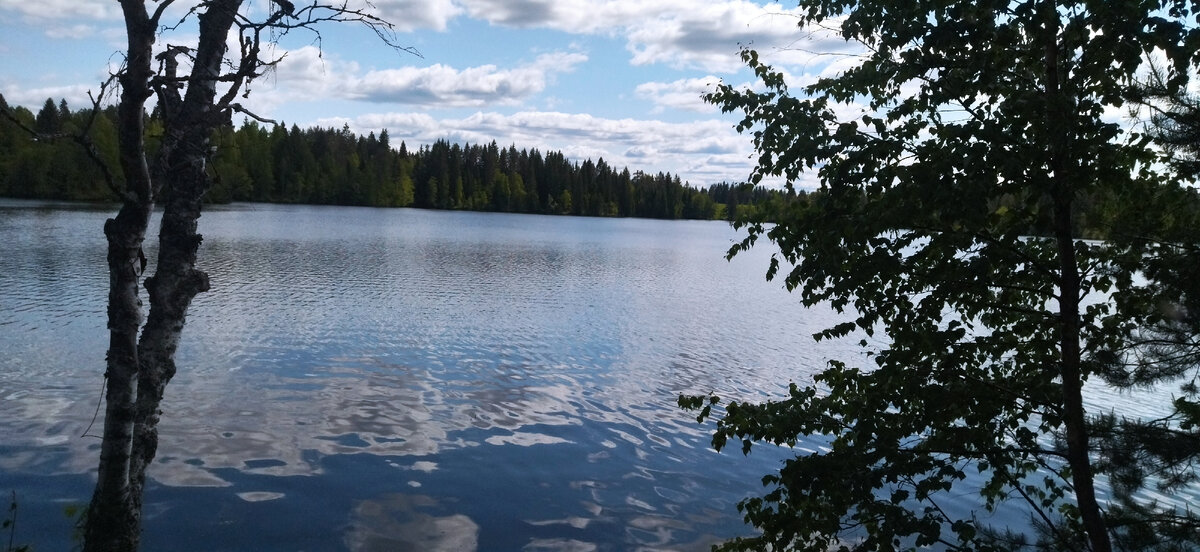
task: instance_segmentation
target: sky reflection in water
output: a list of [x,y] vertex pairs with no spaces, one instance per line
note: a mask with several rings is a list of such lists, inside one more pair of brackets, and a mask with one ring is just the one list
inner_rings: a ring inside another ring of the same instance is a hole
[[[193,307],[179,356],[180,373],[168,389],[160,448],[147,501],[147,547],[187,539],[206,549],[507,550],[623,550],[640,546],[703,549],[714,540],[748,532],[732,506],[784,457],[780,451],[717,455],[708,448],[709,432],[673,405],[678,392],[716,392],[761,398],[822,363],[829,350],[814,348],[807,337],[822,324],[777,286],[762,281],[765,256],[726,263],[721,256],[735,234],[725,224],[254,205],[215,210],[204,215],[202,263],[215,284]],[[95,406],[104,350],[103,211],[38,209],[12,202],[0,218],[0,234],[14,249],[0,261],[0,326],[3,332],[0,429],[13,437],[0,447],[0,485],[18,489],[33,510],[53,519],[55,504],[84,501],[91,490],[77,478],[94,470],[97,439],[80,438]],[[28,529],[34,544],[64,542],[63,522],[52,519]]]
[[[181,371],[166,393],[161,443],[146,501],[146,549],[241,550],[706,550],[713,541],[748,533],[733,505],[759,490],[759,477],[775,470],[790,451],[759,446],[747,459],[734,449],[718,455],[709,449],[710,428],[674,407],[679,392],[757,399],[781,395],[790,380],[803,384],[831,357],[862,364],[866,357],[850,341],[814,344],[809,336],[835,320],[827,309],[803,309],[796,298],[763,279],[768,250],[756,250],[727,263],[721,256],[736,234],[724,223],[597,219],[397,210],[241,205],[210,210],[202,219],[202,265],[212,275],[213,289],[195,301],[178,359]],[[0,201],[0,363],[0,490],[16,489],[23,509],[20,539],[42,549],[69,548],[70,522],[61,513],[63,506],[88,499],[99,439],[82,437],[97,404],[105,345],[103,221],[111,212]],[[1157,400],[1093,389],[1089,404],[1152,416]],[[945,505],[968,516],[978,501],[965,491]],[[1160,497],[1187,504],[1200,496]],[[821,446],[804,441],[802,452]]]

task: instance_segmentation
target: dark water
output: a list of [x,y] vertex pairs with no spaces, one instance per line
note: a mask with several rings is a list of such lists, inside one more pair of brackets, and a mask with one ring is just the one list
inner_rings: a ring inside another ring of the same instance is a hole
[[[244,205],[206,212],[201,262],[214,286],[194,303],[178,359],[181,372],[168,388],[159,454],[146,499],[146,550],[558,550],[705,549],[714,541],[748,533],[733,505],[759,489],[759,477],[778,468],[786,451],[760,448],[745,459],[739,452],[713,453],[709,431],[674,406],[680,392],[759,398],[780,393],[789,381],[803,381],[831,355],[859,354],[814,345],[808,336],[830,321],[826,312],[804,309],[782,289],[763,280],[766,251],[726,262],[722,254],[736,235],[725,223],[597,219],[422,211]],[[112,213],[62,205],[0,202],[0,472],[0,491],[17,490],[21,504],[17,540],[47,551],[70,547],[70,522],[62,511],[89,498],[99,439],[82,436],[97,406],[105,347],[103,221]]]

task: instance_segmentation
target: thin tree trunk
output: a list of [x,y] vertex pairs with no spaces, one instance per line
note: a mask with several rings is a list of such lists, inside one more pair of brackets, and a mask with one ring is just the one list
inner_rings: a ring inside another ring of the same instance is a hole
[[1055,227],[1060,263],[1059,301],[1061,366],[1060,373],[1062,384],[1064,419],[1066,430],[1067,456],[1077,503],[1091,549],[1096,552],[1111,552],[1111,543],[1104,517],[1095,494],[1093,469],[1091,464],[1089,440],[1082,397],[1082,385],[1080,337],[1080,281],[1072,232],[1071,202],[1059,197],[1055,197]]
[[145,282],[151,301],[149,317],[139,343],[142,367],[138,384],[137,419],[131,475],[136,501],[139,505],[148,467],[157,452],[160,408],[166,386],[177,371],[174,359],[190,304],[196,295],[209,289],[208,275],[196,268],[197,251],[202,239],[198,229],[202,197],[209,187],[209,177],[206,170],[211,135],[219,120],[218,114],[213,111],[217,81],[226,49],[225,40],[242,0],[222,0],[211,3],[200,17],[200,37],[185,97],[179,103],[177,97],[165,102],[178,108],[163,110],[165,132],[176,138],[162,160],[161,177],[165,182],[163,202],[164,209],[159,237],[159,253],[154,276]]
[[138,547],[140,517],[130,485],[130,460],[134,454],[133,445],[139,364],[137,337],[142,320],[138,283],[145,260],[142,247],[153,203],[152,183],[145,159],[143,114],[151,76],[151,58],[155,32],[142,1],[122,1],[128,40],[128,54],[125,73],[121,77],[122,94],[118,112],[118,127],[120,162],[126,178],[127,186],[123,205],[115,218],[106,221],[104,229],[108,244],[107,264],[109,269],[108,326],[110,337],[106,370],[106,410],[97,483],[87,515],[84,531],[85,551],[132,551]]
[[1051,137],[1049,167],[1053,173],[1050,190],[1054,206],[1054,228],[1059,260],[1059,283],[1060,373],[1063,397],[1063,419],[1066,431],[1067,455],[1078,508],[1090,547],[1095,552],[1110,552],[1112,547],[1104,517],[1095,494],[1094,479],[1082,394],[1082,366],[1080,305],[1081,301],[1080,276],[1075,247],[1074,224],[1072,211],[1076,195],[1075,172],[1070,164],[1071,132],[1068,115],[1072,107],[1061,92],[1060,54],[1058,45],[1059,19],[1056,2],[1047,0],[1040,6],[1046,22],[1044,47],[1046,60],[1045,87],[1048,129]]

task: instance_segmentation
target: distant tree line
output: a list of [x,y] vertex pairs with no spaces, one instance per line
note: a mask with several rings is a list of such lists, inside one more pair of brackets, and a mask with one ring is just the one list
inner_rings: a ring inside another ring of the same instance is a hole
[[[678,176],[660,172],[652,174],[612,166],[602,159],[573,162],[559,152],[499,147],[497,143],[460,145],[441,140],[411,151],[404,142],[394,149],[386,130],[363,137],[350,131],[349,127],[300,129],[297,125],[264,126],[250,120],[236,129],[231,125],[218,129],[209,166],[215,181],[206,198],[215,203],[238,201],[447,209],[596,216],[678,219],[731,219],[782,191],[721,182],[700,190],[682,182]],[[38,143],[16,125],[0,119],[0,197],[90,201],[116,200],[97,166],[78,145],[66,139]],[[37,113],[19,106],[10,110],[21,123],[45,136],[68,136],[81,131],[91,114],[90,109],[72,111],[65,100],[48,99]],[[116,151],[115,106],[101,111],[88,131],[99,154],[121,180]],[[151,155],[162,132],[158,113],[150,113],[147,122]]]
[[[77,143],[65,138],[78,132],[85,127],[90,113],[86,110],[72,112],[64,99],[57,104],[48,98],[43,108],[34,114],[24,107],[12,107],[10,112],[23,125],[46,138],[31,139],[31,135],[8,120],[0,119],[0,195],[10,197],[89,201],[111,201],[116,199],[106,183],[99,167]],[[115,124],[115,108],[109,108],[103,115],[96,118],[90,129],[90,135],[105,163],[114,171],[116,178],[123,179],[117,160],[117,134]],[[0,106],[5,105],[0,95]],[[53,139],[57,136],[65,139]]]

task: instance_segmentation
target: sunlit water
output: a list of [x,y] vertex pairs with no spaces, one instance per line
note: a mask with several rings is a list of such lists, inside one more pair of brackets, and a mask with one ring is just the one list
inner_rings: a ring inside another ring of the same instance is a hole
[[[213,210],[203,215],[201,263],[214,285],[194,303],[164,409],[162,441],[147,497],[146,549],[254,550],[467,550],[622,550],[640,547],[697,548],[747,531],[733,505],[759,488],[759,477],[778,468],[783,451],[715,454],[708,445],[710,432],[674,406],[680,392],[764,397],[822,364],[830,351],[814,347],[808,336],[822,324],[777,285],[763,282],[764,254],[726,262],[721,256],[736,235],[726,224],[391,210],[252,205]],[[0,445],[0,490],[17,489],[21,508],[18,539],[49,550],[66,546],[71,532],[62,508],[88,499],[99,439],[81,436],[96,407],[103,372],[106,275],[102,224],[112,211],[6,202],[0,212]]]
[[[795,297],[763,279],[768,250],[753,251],[726,263],[722,255],[737,235],[725,223],[608,219],[350,208],[240,205],[205,212],[201,263],[214,285],[194,303],[163,410],[162,441],[146,497],[145,550],[559,550],[706,549],[715,541],[750,533],[735,510],[736,501],[761,491],[760,476],[777,470],[790,451],[759,446],[748,458],[733,449],[717,455],[709,445],[711,429],[674,406],[679,392],[757,399],[780,395],[788,382],[806,383],[828,358],[860,359],[862,352],[846,343],[813,344],[811,334],[836,320],[827,309],[804,309]],[[100,397],[104,355],[106,274],[102,225],[111,210],[0,201],[0,491],[16,490],[21,505],[17,539],[45,551],[69,548],[71,529],[63,509],[88,500],[99,440],[84,436]],[[962,496],[958,508],[969,510],[974,499]]]

